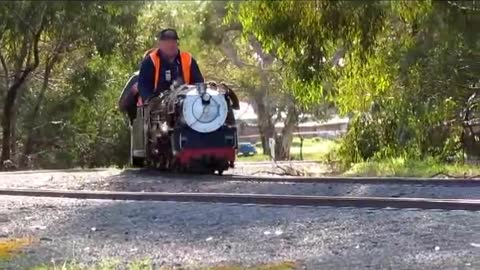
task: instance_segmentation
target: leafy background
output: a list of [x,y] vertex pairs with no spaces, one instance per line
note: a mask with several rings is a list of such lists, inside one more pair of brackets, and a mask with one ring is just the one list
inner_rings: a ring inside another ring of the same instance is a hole
[[[347,166],[361,161],[399,157],[418,159],[429,157],[445,161],[460,160],[462,156],[462,113],[470,96],[476,91],[471,85],[480,81],[480,6],[476,1],[317,1],[229,1],[153,2],[146,1],[114,2],[92,1],[86,2],[16,1],[0,3],[0,99],[2,126],[2,161],[9,160],[23,168],[49,168],[114,166],[125,166],[128,162],[129,137],[126,122],[117,109],[119,94],[129,76],[137,69],[143,53],[154,45],[153,34],[163,27],[176,27],[181,35],[181,48],[193,53],[207,79],[228,82],[244,100],[252,103],[258,116],[264,152],[275,151],[277,157],[288,159],[294,131],[301,113],[309,113],[321,120],[334,113],[351,117],[351,124],[336,153],[337,157]],[[280,134],[275,134],[273,125],[282,121],[285,127]],[[268,149],[267,137],[275,137],[277,149]]]

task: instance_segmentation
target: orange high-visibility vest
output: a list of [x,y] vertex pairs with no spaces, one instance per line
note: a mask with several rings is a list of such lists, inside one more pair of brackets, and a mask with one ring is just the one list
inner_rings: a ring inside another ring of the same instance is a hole
[[144,53],[143,58],[147,57],[147,55],[148,57],[150,53],[158,49],[154,48],[152,48],[148,50]]
[[[187,84],[191,84],[190,72],[191,70],[192,57],[190,53],[186,52],[180,52],[181,64],[182,71],[184,83]],[[161,64],[160,57],[158,54],[158,49],[157,49],[152,52],[149,55],[154,65],[155,75],[154,86],[154,90],[156,90],[158,86],[158,84],[160,80],[160,70]]]
[[[183,78],[185,84],[191,84],[191,78],[190,73],[191,69],[192,57],[190,53],[186,52],[180,52],[181,64]],[[159,49],[155,49],[152,51],[150,50],[145,53],[149,53],[149,56],[152,61],[154,65],[154,87],[154,91],[156,90],[160,81],[160,76],[161,60],[158,54]],[[137,102],[137,106],[143,106],[143,100],[139,95]],[[134,89],[137,91],[139,89]]]

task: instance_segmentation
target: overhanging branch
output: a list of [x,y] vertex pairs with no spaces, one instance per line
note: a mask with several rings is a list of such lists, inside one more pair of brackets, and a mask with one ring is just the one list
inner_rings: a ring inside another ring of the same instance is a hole
[[[34,62],[26,67],[21,76],[17,79],[15,81],[8,91],[16,91],[24,82],[29,74],[33,71],[39,66],[40,62],[38,43],[39,43],[40,37],[42,33],[46,23],[45,8],[43,9],[41,23],[38,29],[35,33],[33,39],[33,50]],[[31,58],[30,57],[30,53],[31,53],[29,50],[27,59]]]
[[263,70],[266,66],[268,66],[272,65],[275,59],[271,54],[265,53],[261,44],[251,33],[249,36],[249,42],[253,49],[256,54],[260,57],[261,61],[261,66]]
[[220,46],[222,50],[224,53],[236,67],[241,68],[249,67],[256,68],[256,67],[257,66],[246,63],[239,58],[236,50],[231,42],[223,40]]

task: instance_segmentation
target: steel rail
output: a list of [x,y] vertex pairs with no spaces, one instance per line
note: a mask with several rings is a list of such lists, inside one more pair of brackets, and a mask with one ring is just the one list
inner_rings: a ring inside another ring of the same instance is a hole
[[23,189],[0,189],[0,195],[13,196],[44,197],[70,198],[77,199],[125,200],[142,201],[163,201],[186,202],[244,204],[267,205],[302,206],[319,206],[342,207],[365,208],[405,208],[428,209],[459,210],[480,211],[480,200],[464,199],[440,199],[416,198],[363,197],[321,196],[274,195],[272,194],[247,194],[225,193],[181,193],[147,192],[89,191],[65,190],[45,190]]
[[[376,185],[409,185],[432,186],[475,186],[480,187],[480,179],[476,178],[424,178],[402,177],[312,177],[290,176],[273,177],[265,176],[230,175],[217,176],[209,175],[195,175],[195,180],[200,181],[231,181],[277,183],[308,183],[331,184],[353,184]],[[189,178],[184,178],[192,175],[184,174],[162,173],[152,172],[154,173],[145,173],[150,176],[163,176],[182,181],[193,181]]]
[[[406,185],[437,186],[441,185],[452,186],[480,186],[480,178],[447,178],[395,177],[332,177],[328,176],[322,177],[282,176],[273,177],[269,176],[228,175],[228,174],[220,176],[216,175],[197,175],[177,173],[162,172],[152,169],[131,169],[121,172],[127,174],[133,174],[139,176],[145,175],[153,177],[157,176],[162,177],[168,177],[180,181],[192,181],[191,177],[199,181],[234,181],[257,182],[290,183],[312,183],[335,184],[345,184],[386,185]],[[68,170],[48,170],[0,172],[0,179],[2,175],[41,174],[70,173],[88,173],[108,171],[108,169],[72,169]]]
[[392,185],[438,185],[480,186],[480,179],[457,178],[453,179],[451,178],[447,179],[443,178],[423,178],[389,177],[298,177],[294,176],[290,177],[266,177],[236,176],[231,176],[228,180],[252,181],[271,182],[281,182],[304,183],[318,183],[333,184],[337,183],[356,184],[385,185],[383,184]]

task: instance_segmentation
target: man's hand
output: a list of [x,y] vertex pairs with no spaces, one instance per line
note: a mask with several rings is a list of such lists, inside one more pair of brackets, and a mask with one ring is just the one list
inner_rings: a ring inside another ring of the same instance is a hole
[[172,91],[179,91],[183,90],[187,88],[187,84],[184,83],[183,80],[176,80],[171,84],[170,89]]

